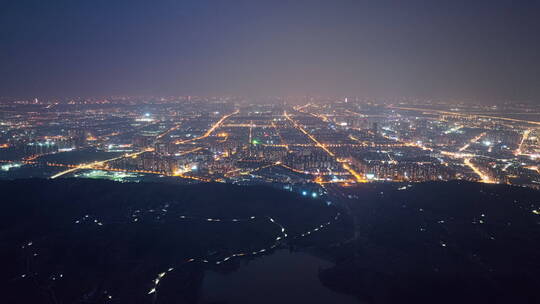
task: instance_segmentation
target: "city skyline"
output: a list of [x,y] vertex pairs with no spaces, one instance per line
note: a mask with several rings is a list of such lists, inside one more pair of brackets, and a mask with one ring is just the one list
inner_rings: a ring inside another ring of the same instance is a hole
[[107,172],[117,172],[131,180],[145,180],[150,176],[166,177],[183,182],[219,182],[237,184],[277,183],[289,188],[296,184],[311,183],[327,191],[327,185],[335,184],[334,191],[340,192],[339,187],[370,182],[416,182],[461,180],[518,185],[539,189],[540,175],[538,162],[540,158],[539,109],[537,105],[480,105],[411,102],[379,103],[351,98],[336,100],[302,98],[293,103],[277,98],[254,104],[250,98],[208,98],[187,96],[167,99],[160,98],[147,102],[127,97],[104,100],[71,100],[67,102],[42,102],[37,99],[4,103],[1,107],[3,118],[1,144],[3,175],[8,178],[20,174],[24,177],[41,176],[53,179],[61,177],[93,177],[111,178]]

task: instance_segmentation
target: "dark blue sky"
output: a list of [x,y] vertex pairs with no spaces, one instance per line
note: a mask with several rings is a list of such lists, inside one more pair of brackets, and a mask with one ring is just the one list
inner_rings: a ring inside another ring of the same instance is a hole
[[515,0],[467,1],[410,0],[406,1],[317,0],[265,1],[252,0],[192,1],[38,0],[0,0],[0,96],[24,97],[37,96],[100,96],[116,94],[139,95],[213,95],[222,94],[245,95],[351,95],[384,97],[403,96],[469,98],[486,100],[523,99],[540,100],[540,1]]

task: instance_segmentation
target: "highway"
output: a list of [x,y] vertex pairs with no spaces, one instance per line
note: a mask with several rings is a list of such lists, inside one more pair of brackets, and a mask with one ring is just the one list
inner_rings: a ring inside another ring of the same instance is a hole
[[[119,157],[102,161],[86,164],[75,165],[58,163],[41,163],[44,165],[52,167],[62,167],[69,168],[50,177],[52,179],[80,170],[85,169],[92,169],[104,171],[120,172],[133,173],[152,174],[170,176],[174,176],[204,182],[212,182],[213,180],[205,178],[186,175],[182,173],[178,173],[168,174],[165,172],[159,171],[145,170],[127,169],[111,168],[101,167],[104,163],[123,158],[128,157],[132,157],[148,151],[143,151],[131,154],[125,156]],[[24,160],[20,161],[16,161],[0,160],[0,163],[13,163],[36,164],[40,162],[34,161],[28,161]],[[183,152],[181,155],[187,154],[199,150],[203,148],[197,148],[192,150]]]
[[496,183],[496,181],[492,180],[490,177],[485,174],[478,168],[472,163],[470,158],[465,158],[464,160],[464,164],[473,170],[475,174],[476,174],[481,178],[481,182],[486,183]]
[[204,135],[194,138],[185,140],[181,140],[174,142],[177,144],[182,144],[195,141],[206,138],[213,133],[216,129],[220,127],[220,126],[224,121],[230,117],[239,113],[239,110],[236,110],[235,112],[225,115],[218,121],[207,130]]
[[[460,152],[455,152],[440,150],[437,151],[444,155],[463,159],[465,165],[470,168],[473,172],[479,176],[480,182],[487,183],[497,183],[497,181],[493,180],[485,174],[477,167],[472,164],[471,158],[477,155],[469,153],[461,153],[468,148],[471,144],[476,142],[486,135],[486,132],[484,132],[473,138],[458,150]],[[405,142],[398,139],[394,139],[387,136],[385,138],[397,141],[405,145],[419,148],[423,150],[434,151],[434,149],[426,146],[420,143],[410,142]],[[405,108],[410,110],[413,108]]]
[[177,124],[172,127],[166,131],[160,134],[156,137],[156,139],[160,139],[172,132],[178,129],[182,124],[180,123],[178,124]]
[[484,132],[479,135],[470,140],[470,141],[458,150],[460,152],[461,152],[467,149],[473,143],[475,143],[479,141],[482,137],[486,135],[486,132]]
[[102,166],[107,163],[113,161],[129,157],[135,157],[143,153],[148,152],[153,150],[149,149],[148,150],[144,150],[139,152],[129,154],[125,154],[121,156],[101,161],[97,161],[92,163],[86,164],[82,164],[72,168],[63,171],[53,175],[49,178],[53,179],[57,178],[66,174],[68,174],[76,171],[82,169],[99,169],[99,166]]
[[345,160],[341,160],[337,158],[335,154],[331,151],[324,145],[318,141],[315,137],[308,132],[293,119],[289,115],[286,111],[282,115],[287,118],[295,127],[309,138],[319,147],[338,162],[338,163],[342,163],[342,167],[347,171],[355,178],[357,182],[361,183],[368,182],[361,174],[357,172],[353,169],[351,167]]
[[514,122],[524,123],[536,125],[540,125],[540,122],[509,118],[505,117],[487,115],[473,114],[469,114],[447,111],[430,109],[410,107],[401,107],[390,105],[389,108],[394,109],[402,110],[415,111],[431,113],[437,114],[448,115],[467,117],[486,118],[498,120],[502,120]]
[[529,135],[532,131],[532,129],[528,129],[523,132],[522,137],[520,143],[518,147],[514,153],[515,156],[522,155],[522,149],[524,142],[528,139]]

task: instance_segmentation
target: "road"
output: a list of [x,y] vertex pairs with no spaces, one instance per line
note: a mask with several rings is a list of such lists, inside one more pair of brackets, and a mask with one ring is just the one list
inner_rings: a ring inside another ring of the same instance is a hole
[[[238,258],[246,256],[253,256],[262,255],[277,247],[282,242],[290,236],[287,233],[287,229],[281,224],[273,218],[269,216],[252,216],[248,218],[238,219],[234,218],[230,219],[226,218],[209,218],[181,215],[179,217],[180,220],[198,220],[210,223],[231,222],[250,222],[263,219],[268,221],[279,229],[279,235],[275,237],[273,244],[268,247],[249,251],[238,251],[216,260],[213,260],[209,257],[196,257],[188,258],[176,265],[174,265],[159,273],[155,277],[147,294],[153,296],[153,303],[157,302],[157,295],[159,284],[162,282],[166,275],[173,271],[178,270],[180,267],[190,263],[199,262],[199,263],[220,265],[234,258]],[[335,216],[330,220],[321,224],[294,237],[295,239],[308,237],[312,234],[316,233],[327,227],[340,219],[341,213],[337,212]]]
[[54,175],[49,178],[54,179],[64,175],[67,174],[74,172],[81,169],[99,169],[99,167],[109,162],[125,158],[131,157],[135,157],[143,153],[151,151],[151,149],[147,150],[145,150],[138,152],[129,154],[125,154],[121,156],[101,161],[97,161],[92,163],[86,164],[82,164],[72,168],[65,170]]
[[477,167],[472,163],[470,158],[465,158],[464,160],[464,164],[473,170],[475,174],[476,174],[481,178],[481,182],[486,183],[496,183],[496,181],[492,180],[490,177],[485,174]]
[[509,118],[505,117],[487,115],[473,114],[469,114],[447,111],[430,109],[411,107],[400,107],[391,105],[389,108],[394,109],[423,112],[439,114],[445,115],[449,115],[467,117],[487,118],[492,119],[501,120],[524,123],[536,125],[540,125],[540,122]]
[[528,139],[529,135],[532,131],[532,129],[528,129],[524,131],[519,145],[514,154],[516,156],[522,155],[522,149],[524,142]]
[[224,121],[230,117],[239,113],[239,110],[236,110],[236,111],[230,114],[225,115],[218,121],[207,130],[204,135],[194,138],[186,140],[181,140],[174,142],[177,144],[182,144],[195,141],[206,138],[213,133],[216,129],[220,127],[220,126]]
[[472,144],[478,142],[482,137],[486,135],[486,132],[484,132],[473,138],[466,144],[457,151],[461,152],[467,149]]
[[335,154],[331,151],[324,145],[318,141],[315,137],[308,132],[293,119],[289,115],[286,111],[282,114],[300,131],[313,141],[313,142],[330,156],[335,159],[336,162],[341,163],[343,168],[347,171],[354,177],[356,181],[362,183],[367,181],[361,174],[352,169],[350,165],[344,160],[338,159]]

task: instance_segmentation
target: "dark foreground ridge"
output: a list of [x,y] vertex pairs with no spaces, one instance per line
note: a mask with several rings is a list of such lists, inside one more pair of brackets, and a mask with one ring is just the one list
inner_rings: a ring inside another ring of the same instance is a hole
[[196,303],[204,271],[210,269],[225,273],[235,270],[241,263],[267,255],[280,248],[293,248],[299,243],[312,245],[325,240],[325,235],[347,235],[348,228],[338,209],[318,200],[302,198],[294,194],[265,187],[241,187],[223,184],[203,184],[187,186],[154,183],[124,184],[107,181],[78,179],[40,180],[36,179],[0,182],[3,199],[0,229],[2,284],[9,289],[1,296],[10,303]]
[[345,190],[343,194],[351,197],[350,210],[355,222],[355,239],[345,245],[326,249],[327,254],[335,258],[336,266],[321,273],[321,281],[332,289],[356,295],[366,303],[540,303],[540,294],[537,288],[540,283],[540,192],[528,189],[503,185],[492,185],[459,181],[449,182],[432,182],[408,185],[382,184],[368,184]]
[[[148,183],[124,184],[98,180],[60,179],[56,180],[18,180],[0,183],[3,198],[0,219],[0,283],[4,290],[0,296],[5,303],[207,303],[201,296],[201,285],[208,270],[227,274],[256,259],[261,259],[279,249],[305,252],[332,262],[332,267],[320,269],[319,280],[326,288],[356,297],[360,303],[456,303],[539,303],[540,297],[536,287],[540,285],[540,192],[521,188],[460,182],[415,184],[411,186],[392,184],[373,184],[340,190],[339,208],[319,200],[301,198],[291,193],[264,187],[243,187],[221,184],[176,185]],[[232,293],[248,293],[239,286]],[[305,303],[317,303],[312,299],[306,299]],[[303,282],[295,282],[301,290]]]

